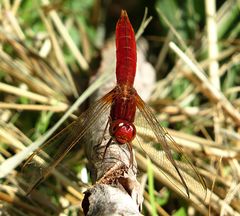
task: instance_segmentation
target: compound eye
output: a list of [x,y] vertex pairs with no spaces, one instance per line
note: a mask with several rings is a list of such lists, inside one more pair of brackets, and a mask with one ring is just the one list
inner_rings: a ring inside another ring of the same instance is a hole
[[114,135],[124,124],[122,122],[118,121],[115,121],[111,124],[110,129],[112,133],[110,134]]
[[124,120],[117,120],[113,122],[112,123],[110,127],[110,132],[111,136],[112,136],[121,144],[129,143],[130,142],[135,138],[136,132],[135,126],[131,123],[128,122]]

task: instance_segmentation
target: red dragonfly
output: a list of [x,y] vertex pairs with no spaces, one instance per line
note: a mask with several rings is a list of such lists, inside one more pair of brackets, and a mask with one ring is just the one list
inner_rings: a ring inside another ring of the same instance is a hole
[[[48,162],[46,167],[41,166],[41,175],[34,184],[32,189],[44,180],[63,159],[74,146],[82,140],[95,127],[96,123],[102,121],[102,116],[109,116],[104,123],[107,126],[103,133],[108,133],[110,137],[105,149],[105,154],[109,146],[113,141],[120,145],[126,145],[130,153],[130,164],[134,163],[133,162],[132,143],[134,139],[139,139],[135,125],[140,124],[147,130],[151,130],[155,137],[156,142],[160,144],[163,154],[149,155],[150,157],[158,160],[166,170],[172,170],[171,172],[175,173],[175,177],[182,186],[181,192],[190,197],[190,192],[188,186],[194,178],[197,183],[195,189],[200,191],[200,193],[205,194],[206,188],[203,178],[198,173],[187,157],[183,153],[181,149],[165,129],[160,124],[150,109],[140,97],[133,86],[135,77],[137,56],[136,55],[136,46],[135,35],[126,11],[122,10],[121,16],[116,25],[116,53],[117,57],[116,70],[116,75],[117,83],[116,87],[92,105],[88,110],[78,117],[78,119],[61,131],[45,144],[44,148],[56,142],[61,143],[58,147],[57,152]],[[178,165],[180,160],[184,162],[182,166],[192,177],[186,177],[186,175]],[[39,149],[30,156],[27,163],[35,156],[39,154]]]

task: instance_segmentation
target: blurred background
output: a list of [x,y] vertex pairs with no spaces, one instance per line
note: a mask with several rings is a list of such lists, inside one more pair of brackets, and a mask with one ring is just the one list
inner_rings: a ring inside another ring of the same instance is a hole
[[[88,0],[84,1],[58,0],[25,1],[17,0],[0,0],[0,7],[0,211],[2,215],[83,215],[81,207],[84,192],[92,182],[87,167],[87,161],[82,144],[78,147],[73,156],[63,163],[72,174],[59,176],[55,172],[34,191],[30,199],[24,196],[22,185],[29,185],[28,177],[22,175],[22,164],[29,155],[27,151],[23,157],[14,157],[34,142],[44,142],[42,139],[78,98],[82,97],[81,105],[75,111],[59,128],[65,127],[71,122],[97,98],[102,94],[100,89],[108,88],[103,78],[97,85],[94,81],[109,71],[109,76],[114,76],[115,64],[113,58],[115,51],[114,35],[116,23],[122,9],[126,10],[135,31],[144,30],[138,42],[138,64],[148,65],[149,71],[140,68],[140,79],[147,81],[140,86],[137,80],[138,89],[155,114],[162,126],[166,127],[179,145],[184,149],[185,153],[199,169],[199,173],[205,178],[208,187],[212,194],[208,201],[200,207],[190,200],[179,197],[173,190],[169,189],[157,179],[156,173],[148,172],[148,167],[139,166],[139,180],[144,190],[143,215],[240,215],[239,164],[240,138],[239,134],[240,116],[239,110],[240,104],[240,57],[239,53],[240,49],[240,2],[236,0],[202,1],[154,0],[126,1]],[[147,7],[147,18],[152,17],[147,26],[140,28]],[[81,183],[76,186],[69,186],[72,178]],[[93,88],[85,95],[87,87]],[[184,52],[188,58],[184,58]],[[94,95],[94,99],[88,99]]]

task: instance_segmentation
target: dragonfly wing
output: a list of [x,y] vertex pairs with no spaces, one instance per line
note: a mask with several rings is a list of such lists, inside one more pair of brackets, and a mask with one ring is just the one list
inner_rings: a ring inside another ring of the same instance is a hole
[[[205,199],[207,190],[206,185],[204,180],[192,163],[190,159],[184,154],[182,148],[178,145],[167,131],[167,130],[162,127],[150,109],[138,95],[136,95],[136,101],[138,110],[135,122],[137,127],[137,131],[138,137],[140,133],[144,137],[152,138],[153,142],[157,145],[158,150],[154,149],[149,145],[140,144],[143,149],[152,160],[159,166],[161,171],[163,171],[165,176],[174,184],[179,192],[189,198],[191,193],[196,193],[203,200]],[[140,142],[140,137],[136,139]],[[148,147],[152,149],[149,152]],[[178,184],[173,183],[178,181]],[[139,125],[143,127],[138,128]]]
[[[30,190],[28,187],[28,193],[42,182],[54,169],[64,158],[75,145],[79,143],[85,135],[90,133],[94,131],[94,127],[99,127],[99,121],[103,121],[102,115],[103,116],[109,115],[109,108],[110,108],[113,96],[113,92],[111,91],[106,95],[102,98],[93,104],[90,108],[80,115],[77,119],[54,136],[41,147],[34,152],[27,160],[24,165],[23,172],[24,174],[29,172],[33,175],[33,179],[31,179]],[[33,173],[37,173],[34,176]],[[107,119],[104,120],[107,121]]]

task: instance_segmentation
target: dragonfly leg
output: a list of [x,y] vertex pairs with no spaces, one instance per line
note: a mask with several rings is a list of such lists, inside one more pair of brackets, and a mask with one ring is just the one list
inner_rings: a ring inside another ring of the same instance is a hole
[[106,133],[109,123],[110,119],[108,120],[106,125],[102,136],[98,144],[97,144],[93,147],[95,152],[96,151],[97,151],[102,144],[103,142],[103,140],[107,139],[104,137]]
[[102,161],[104,161],[107,150],[107,149],[110,145],[112,141],[112,139],[111,137],[105,147],[105,149],[103,155]]
[[105,136],[107,129],[109,125],[110,119],[108,119],[107,123],[104,129],[103,134],[100,141],[97,145],[96,147],[97,147],[102,144],[103,140],[106,140]]
[[130,154],[130,163],[128,164],[130,164],[129,168],[133,168],[133,156],[132,143],[128,142],[126,143]]
[[106,140],[105,135],[108,127],[111,120],[110,117],[109,118],[105,127],[102,138],[100,144],[104,141],[102,140]]

